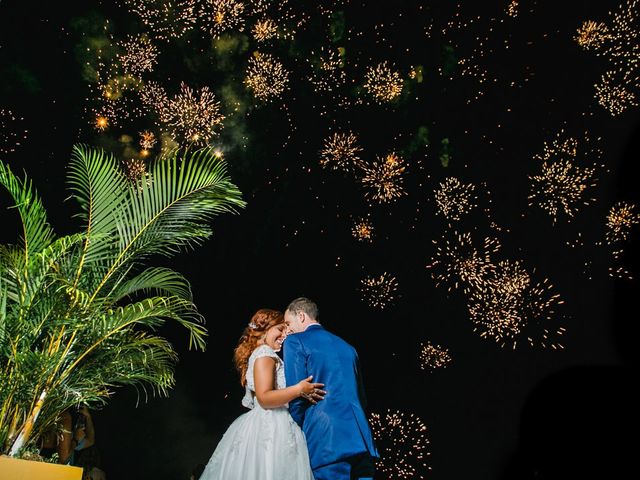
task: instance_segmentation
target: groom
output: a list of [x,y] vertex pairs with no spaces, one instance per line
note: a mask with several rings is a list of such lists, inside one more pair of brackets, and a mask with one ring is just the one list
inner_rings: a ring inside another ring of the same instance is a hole
[[284,362],[287,385],[293,385],[313,374],[313,381],[324,383],[327,393],[324,400],[315,405],[299,398],[289,402],[289,412],[304,431],[308,446],[311,466],[316,480],[335,480],[372,479],[374,474],[374,459],[378,456],[364,410],[365,404],[364,390],[357,352],[353,347],[337,336],[325,330],[319,322],[318,307],[312,300],[302,297],[291,302],[285,313],[285,322],[288,335],[284,343]]

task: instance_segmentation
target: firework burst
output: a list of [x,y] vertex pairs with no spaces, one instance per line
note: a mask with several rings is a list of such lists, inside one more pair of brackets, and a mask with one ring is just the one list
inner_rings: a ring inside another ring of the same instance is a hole
[[364,85],[365,90],[380,104],[392,102],[398,98],[402,92],[403,82],[400,73],[390,68],[385,61],[374,67],[370,67],[365,74]]
[[503,261],[498,263],[496,267],[488,270],[489,274],[484,278],[482,282],[469,292],[468,301],[468,308],[471,319],[475,326],[475,331],[479,331],[482,338],[493,337],[497,343],[504,345],[507,340],[512,340],[520,334],[524,320],[522,307],[525,289],[531,284],[529,275],[518,262]]
[[449,285],[448,291],[462,287],[463,291],[467,293],[471,290],[484,290],[486,278],[496,269],[491,257],[500,250],[501,246],[497,239],[488,237],[484,239],[482,247],[476,247],[470,233],[458,233],[454,231],[452,235],[454,239],[445,239],[441,246],[435,240],[436,251],[428,267],[433,269],[431,275],[438,287],[442,284]]
[[367,199],[374,200],[380,203],[385,203],[393,201],[402,196],[407,195],[402,185],[403,178],[406,168],[404,160],[395,153],[390,153],[383,157],[378,157],[372,165],[361,163],[360,168],[362,172],[361,182],[367,189],[365,196]]
[[125,53],[118,54],[117,58],[125,73],[138,76],[145,72],[151,72],[156,64],[156,60],[159,50],[154,46],[146,35],[140,35],[138,36],[131,36],[122,42],[118,44],[119,48]]
[[289,76],[289,72],[285,70],[281,63],[268,54],[256,52],[249,62],[244,83],[252,92],[256,98],[262,101],[270,101],[278,97],[288,88]]
[[133,158],[128,160],[123,161],[123,168],[125,175],[130,182],[140,190],[146,184],[148,187],[151,183],[151,178],[144,160]]
[[529,197],[529,205],[536,203],[552,217],[553,223],[557,221],[558,214],[561,210],[571,219],[582,205],[588,205],[593,199],[585,198],[585,192],[596,185],[595,168],[581,167],[576,164],[580,157],[600,155],[599,150],[589,150],[587,145],[590,141],[586,135],[582,146],[576,138],[571,137],[561,140],[561,134],[551,143],[545,142],[543,154],[534,155],[534,159],[541,161],[541,172],[537,175],[529,177],[532,183]]
[[475,188],[474,184],[464,184],[454,177],[450,177],[440,184],[439,188],[435,193],[436,204],[438,208],[438,212],[450,221],[458,221],[462,216],[470,211],[477,206],[476,202],[477,198],[474,194]]
[[443,348],[439,345],[434,345],[429,342],[421,345],[420,360],[422,370],[426,370],[432,372],[437,369],[445,368],[450,364],[452,360],[448,350],[449,349]]
[[363,301],[371,307],[383,310],[391,304],[395,298],[398,285],[396,279],[385,272],[379,277],[368,277],[361,280],[361,290]]
[[422,479],[431,469],[426,462],[430,455],[428,450],[429,441],[426,436],[427,428],[418,416],[397,411],[388,410],[385,414],[371,413],[370,422],[374,439],[380,455],[380,459],[377,463],[377,469],[385,478],[404,479]]
[[506,260],[498,263],[485,280],[482,286],[469,292],[468,301],[469,314],[477,332],[484,338],[492,338],[503,347],[510,341],[515,350],[519,339],[525,337],[530,346],[539,345],[543,347],[562,348],[557,338],[564,333],[564,328],[558,327],[553,331],[546,327],[553,322],[556,307],[563,303],[558,294],[554,293],[552,285],[545,279],[543,283],[534,285],[529,274],[522,266],[520,262]]
[[140,145],[142,149],[146,150],[150,150],[156,144],[157,140],[154,133],[150,131],[140,132]]
[[275,21],[269,18],[264,18],[257,21],[252,29],[252,34],[254,38],[257,42],[264,42],[273,38],[277,37],[278,32],[277,25]]
[[628,82],[620,81],[615,79],[616,75],[615,71],[610,71],[603,74],[600,82],[595,85],[595,95],[600,105],[609,111],[612,116],[616,116],[622,113],[629,108],[638,106],[638,101],[634,92],[630,90]]
[[236,29],[241,32],[244,27],[244,16],[245,4],[235,0],[208,0],[204,2],[204,12],[202,16],[206,19],[206,25],[209,31],[214,38],[219,38],[222,33]]
[[108,128],[109,124],[109,121],[107,116],[103,115],[97,115],[94,121],[94,128],[99,131],[104,131]]
[[359,154],[363,149],[357,145],[357,136],[350,131],[349,133],[335,133],[325,140],[323,148],[320,152],[320,165],[325,168],[329,168],[333,170],[353,171],[359,166],[363,166]]
[[618,115],[630,107],[638,106],[637,93],[640,86],[640,74],[638,70],[640,54],[640,25],[638,21],[640,0],[627,0],[616,13],[612,14],[608,22],[585,21],[574,38],[581,47],[605,58],[609,64],[607,71],[602,77],[601,82],[596,85],[595,96],[599,104],[608,110],[612,116]]
[[180,93],[168,101],[165,108],[161,110],[162,121],[170,128],[174,138],[190,144],[207,144],[212,137],[217,134],[216,128],[220,126],[225,117],[220,111],[220,105],[208,87],[202,87],[197,94],[188,86],[182,83]]
[[619,202],[611,208],[607,217],[606,230],[606,239],[609,244],[613,244],[625,241],[629,238],[632,227],[640,222],[640,215],[635,212],[635,205],[624,202]]
[[372,243],[373,238],[374,227],[368,219],[362,219],[356,221],[351,230],[353,237],[359,241],[365,243]]
[[577,31],[577,35],[573,38],[580,46],[586,50],[596,50],[602,47],[609,36],[607,26],[601,22],[600,23],[592,21],[585,21],[581,27]]

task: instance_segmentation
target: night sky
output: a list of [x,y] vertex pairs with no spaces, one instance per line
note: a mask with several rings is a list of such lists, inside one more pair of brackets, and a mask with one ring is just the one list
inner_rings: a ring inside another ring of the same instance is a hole
[[[633,105],[616,115],[597,103],[594,86],[611,67],[608,57],[582,48],[573,37],[587,19],[612,25],[611,14],[627,1],[370,2],[290,2],[293,14],[305,19],[294,35],[259,44],[252,38],[249,17],[243,32],[233,28],[222,37],[232,46],[225,50],[199,22],[179,39],[159,40],[122,1],[38,2],[2,0],[0,8],[0,159],[33,178],[58,234],[74,232],[76,207],[65,189],[65,171],[73,144],[81,142],[107,149],[124,161],[138,148],[138,132],[149,129],[159,135],[166,130],[151,110],[112,122],[104,132],[93,127],[101,101],[86,67],[97,58],[92,48],[106,38],[105,51],[128,35],[146,33],[159,52],[154,70],[141,75],[175,95],[183,82],[195,90],[207,86],[216,96],[227,119],[209,143],[223,151],[232,177],[249,205],[238,214],[214,219],[214,236],[201,247],[154,263],[170,265],[191,280],[195,302],[206,319],[209,336],[206,352],[187,351],[187,333],[169,324],[162,331],[180,353],[175,388],[168,398],[139,399],[135,391],[120,389],[95,417],[97,440],[109,478],[185,479],[198,463],[206,463],[228,425],[242,412],[242,390],[232,364],[232,351],[245,324],[258,308],[284,309],[295,296],[306,295],[319,303],[321,323],[356,347],[362,361],[370,412],[418,419],[426,428],[417,441],[429,454],[422,462],[408,457],[418,470],[413,478],[452,479],[528,478],[570,444],[568,459],[589,458],[605,444],[619,452],[618,436],[629,424],[634,398],[627,391],[634,362],[639,268],[636,225],[626,241],[607,243],[607,215],[617,202],[640,203],[634,167],[640,154],[640,110]],[[467,293],[448,282],[438,285],[437,249],[459,234],[469,234],[479,249],[485,237],[498,239],[502,247],[491,260],[521,262],[535,284],[546,282],[556,299],[553,312],[539,322],[525,311],[526,329],[513,342],[482,338],[470,316]],[[596,169],[571,218],[560,210],[555,221],[532,194],[535,175],[540,175],[545,143],[568,138],[577,140],[576,165]],[[404,160],[403,195],[386,203],[373,199],[357,173],[321,167],[323,143],[335,132],[354,132],[365,163],[393,152]],[[288,89],[270,102],[257,101],[242,83],[247,63],[257,49],[277,57],[289,72]],[[346,83],[338,92],[318,93],[307,79],[321,48],[340,50]],[[445,218],[436,201],[436,190],[450,177],[474,186],[475,206],[457,219]],[[378,103],[362,85],[366,70],[385,61],[402,76],[402,91],[392,102]],[[365,301],[361,279],[394,276],[398,286],[383,310]],[[422,369],[421,347],[428,343],[448,351],[451,361],[444,367]],[[14,242],[18,234],[17,218],[1,192],[2,242]],[[372,242],[357,241],[351,227],[364,217],[374,226]],[[631,1],[636,38],[626,46],[638,56],[638,6]],[[557,332],[562,327],[563,335],[543,342],[544,331]],[[601,464],[620,463],[613,456],[601,455]],[[410,451],[410,445],[397,447],[397,456]],[[640,96],[637,80],[627,89]],[[157,144],[146,163],[161,151]]]

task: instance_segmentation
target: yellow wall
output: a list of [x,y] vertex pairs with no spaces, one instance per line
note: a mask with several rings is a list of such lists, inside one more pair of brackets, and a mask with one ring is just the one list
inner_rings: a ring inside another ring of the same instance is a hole
[[15,459],[7,456],[0,456],[0,480],[82,480],[82,469],[76,467]]

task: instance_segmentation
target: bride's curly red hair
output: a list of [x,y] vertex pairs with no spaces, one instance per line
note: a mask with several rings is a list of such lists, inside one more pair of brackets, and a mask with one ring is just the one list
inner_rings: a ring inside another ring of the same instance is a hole
[[275,310],[267,309],[259,309],[253,316],[250,323],[244,330],[234,351],[234,360],[235,366],[239,373],[242,386],[246,385],[246,373],[248,366],[248,359],[257,346],[258,342],[271,327],[284,323],[284,317],[283,313]]

